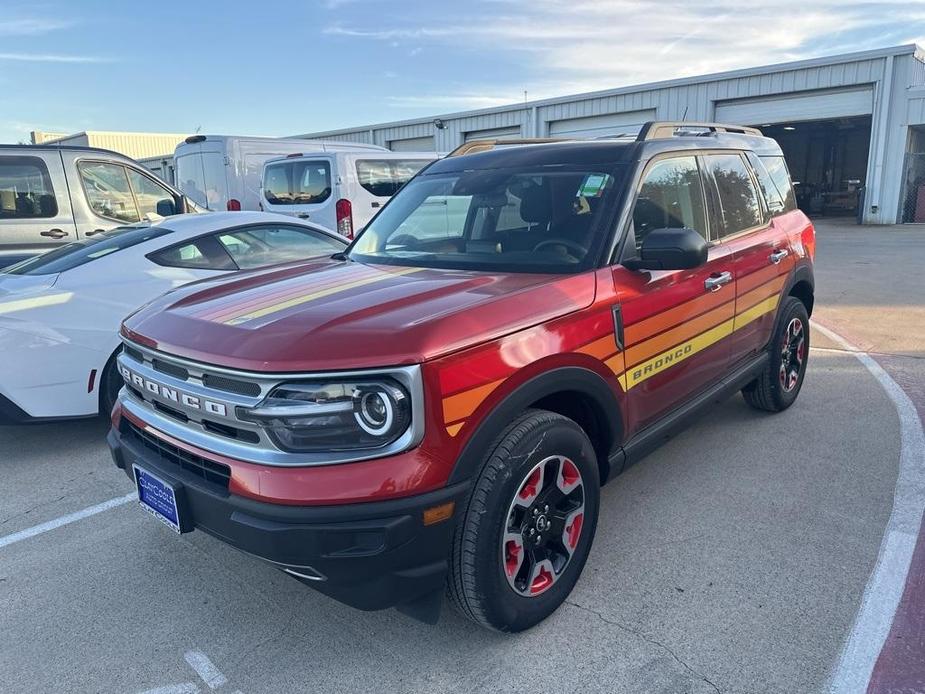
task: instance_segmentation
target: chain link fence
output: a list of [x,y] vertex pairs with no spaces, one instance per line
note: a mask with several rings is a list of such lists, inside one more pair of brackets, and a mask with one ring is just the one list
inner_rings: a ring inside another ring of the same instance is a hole
[[908,152],[905,158],[901,206],[901,219],[903,223],[925,223],[925,150],[916,152]]

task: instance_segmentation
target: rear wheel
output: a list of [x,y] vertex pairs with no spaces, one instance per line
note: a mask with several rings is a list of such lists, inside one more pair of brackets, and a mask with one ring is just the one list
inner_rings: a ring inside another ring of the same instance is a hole
[[497,630],[516,632],[531,627],[552,613],[569,595],[582,570],[590,550],[597,521],[600,484],[596,455],[586,433],[573,421],[552,412],[530,411],[521,416],[496,440],[471,493],[465,514],[456,530],[447,592],[462,613],[477,623]]
[[804,304],[798,298],[787,296],[781,310],[779,321],[769,347],[770,358],[766,367],[758,378],[743,389],[742,393],[747,403],[757,409],[776,412],[786,409],[796,400],[802,385],[806,370],[809,347],[809,318]]

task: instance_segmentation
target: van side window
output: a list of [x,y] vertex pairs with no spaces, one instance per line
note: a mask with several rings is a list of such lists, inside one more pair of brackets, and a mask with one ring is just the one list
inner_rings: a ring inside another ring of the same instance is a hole
[[58,215],[58,207],[47,168],[42,158],[27,156],[5,156],[0,159],[0,219],[37,218],[51,218]]
[[737,154],[726,154],[708,155],[704,157],[708,169],[712,174],[719,197],[723,222],[720,236],[728,236],[761,225],[763,220],[757,192],[747,167],[741,156]]
[[356,165],[358,180],[363,188],[374,196],[383,197],[391,197],[429,161],[412,159],[406,160],[386,159],[384,160],[357,160]]
[[654,229],[687,227],[693,229],[706,238],[708,234],[701,178],[696,158],[691,156],[658,160],[646,173],[633,209],[633,226],[636,244],[638,249],[646,235]]
[[80,162],[78,166],[84,190],[91,208],[97,215],[123,222],[136,222],[140,219],[125,168],[118,164],[99,162]]
[[323,202],[329,198],[332,192],[330,164],[325,160],[311,161],[300,161],[282,162],[267,166],[263,184],[265,197],[268,202],[276,205],[315,204]]
[[790,174],[783,156],[763,156],[761,157],[755,157],[765,168],[779,195],[782,200],[783,206],[783,212],[787,212],[797,209],[795,195],[791,181]]

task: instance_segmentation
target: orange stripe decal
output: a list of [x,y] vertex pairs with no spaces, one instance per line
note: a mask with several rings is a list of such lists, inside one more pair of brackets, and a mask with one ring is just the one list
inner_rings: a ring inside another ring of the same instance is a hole
[[466,422],[459,422],[459,423],[447,426],[446,429],[450,437],[455,437],[464,424]]
[[631,366],[637,364],[709,329],[733,317],[735,313],[735,301],[731,300],[726,303],[698,317],[688,321],[674,328],[642,342],[626,351],[626,365]]
[[505,379],[500,379],[493,382],[448,397],[443,400],[444,422],[454,422],[463,419],[473,413],[484,400]]
[[575,349],[576,352],[588,355],[603,360],[615,354],[618,350],[615,339],[614,334],[609,334]]

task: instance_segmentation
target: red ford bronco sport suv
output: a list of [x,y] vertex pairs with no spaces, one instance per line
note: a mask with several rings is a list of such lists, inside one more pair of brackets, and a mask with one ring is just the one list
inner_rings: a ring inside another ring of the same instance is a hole
[[445,587],[461,612],[482,625],[504,631],[524,630],[552,613],[571,592],[588,557],[597,524],[601,484],[641,458],[704,406],[738,390],[754,408],[775,412],[791,406],[800,390],[807,363],[813,292],[814,229],[795,199],[780,147],[755,129],[709,124],[648,123],[636,138],[533,144],[446,158],[429,165],[394,196],[344,254],[192,285],[169,293],[125,319],[119,368],[127,383],[114,410],[109,440],[115,463],[135,481],[142,506],[180,533],[198,529],[265,561],[338,600],[366,611],[394,606],[424,621],[436,621]]

